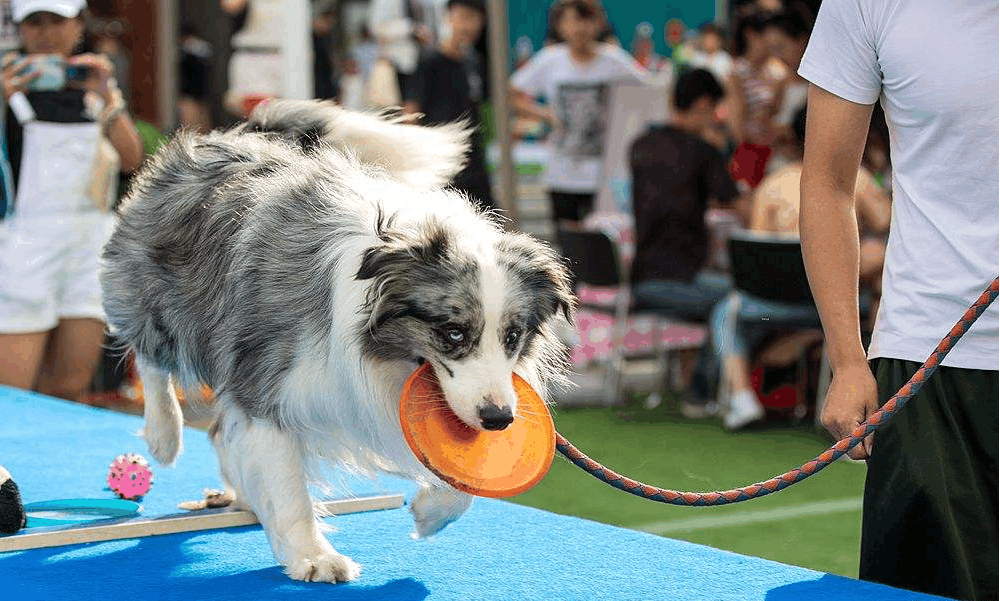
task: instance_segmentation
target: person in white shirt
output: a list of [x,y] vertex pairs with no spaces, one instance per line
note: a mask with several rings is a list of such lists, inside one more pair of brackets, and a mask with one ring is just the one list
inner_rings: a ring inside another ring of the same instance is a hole
[[[998,4],[973,0],[826,0],[822,5],[798,73],[811,82],[805,155],[801,183],[800,235],[812,290],[823,322],[833,374],[822,417],[825,427],[838,438],[844,437],[898,391],[996,275],[1000,258],[1000,169]],[[868,462],[863,511],[860,578],[908,589],[966,599],[998,599],[998,565],[998,307],[994,303],[962,337],[918,395],[850,455]],[[890,134],[893,204],[883,277],[883,294],[867,356],[858,328],[858,235],[853,189],[873,106],[877,100],[884,108]]]
[[[603,8],[597,0],[558,0],[550,14],[559,35],[564,42],[545,47],[514,73],[511,80],[513,108],[523,114],[540,120],[552,127],[551,151],[546,170],[547,184],[555,222],[579,224],[592,209],[599,185],[609,117],[609,106],[613,84],[644,82],[646,74],[629,54],[619,47],[599,42],[598,37],[606,22]],[[534,101],[543,96],[548,103],[543,108]]]

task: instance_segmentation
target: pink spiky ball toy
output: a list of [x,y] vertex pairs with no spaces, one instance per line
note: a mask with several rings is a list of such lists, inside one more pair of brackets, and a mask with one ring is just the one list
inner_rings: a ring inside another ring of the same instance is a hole
[[140,454],[130,453],[117,456],[111,465],[107,477],[109,488],[120,498],[134,501],[143,497],[151,488],[153,481],[153,474],[149,464]]

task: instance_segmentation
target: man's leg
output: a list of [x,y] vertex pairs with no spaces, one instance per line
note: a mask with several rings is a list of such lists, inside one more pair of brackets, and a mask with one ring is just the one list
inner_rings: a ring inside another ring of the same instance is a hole
[[[865,485],[860,578],[907,589],[965,599],[998,599],[998,372],[942,367],[927,381],[920,394],[910,400],[904,408],[876,432]],[[892,359],[879,359],[875,361],[880,398],[883,403],[898,391],[919,367],[918,363]]]

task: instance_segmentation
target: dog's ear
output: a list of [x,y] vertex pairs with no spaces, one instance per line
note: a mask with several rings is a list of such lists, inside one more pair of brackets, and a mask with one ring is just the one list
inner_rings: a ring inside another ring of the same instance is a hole
[[547,317],[561,313],[568,323],[573,324],[573,314],[577,306],[577,299],[573,292],[571,275],[565,263],[550,246],[526,234],[506,234],[499,247],[500,254],[509,271],[520,279],[526,287],[539,295],[539,300],[547,311]]
[[376,229],[377,236],[384,244],[368,248],[364,254],[355,279],[365,280],[388,274],[392,269],[401,272],[414,268],[427,266],[431,267],[441,264],[446,257],[450,246],[450,239],[445,229],[437,224],[428,224],[419,236],[411,238],[390,231],[389,225],[384,225],[380,215]]
[[355,276],[356,280],[366,280],[375,278],[388,272],[390,266],[398,265],[399,261],[404,260],[408,253],[402,248],[385,245],[368,248],[364,253],[360,266]]
[[553,256],[550,264],[542,268],[546,276],[551,283],[555,306],[553,313],[560,312],[568,323],[573,324],[574,320],[573,316],[578,303],[577,298],[573,292],[571,275],[564,262]]

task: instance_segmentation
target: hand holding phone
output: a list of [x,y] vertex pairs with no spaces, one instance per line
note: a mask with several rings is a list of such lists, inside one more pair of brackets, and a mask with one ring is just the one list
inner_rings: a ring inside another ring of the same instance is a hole
[[107,98],[110,91],[114,86],[114,68],[110,60],[105,56],[97,54],[86,53],[70,57],[67,62],[65,75],[67,84],[72,87],[86,90]]
[[33,90],[53,90],[60,89],[64,86],[65,80],[61,57],[52,55],[23,56],[12,53],[4,56],[2,64],[3,68],[3,86],[5,99],[9,99],[14,92]]
[[37,55],[24,58],[26,65],[23,69],[33,71],[38,74],[28,83],[28,89],[39,91],[55,91],[63,89],[66,83],[65,61],[60,55]]
[[82,83],[89,79],[92,75],[92,68],[86,65],[79,65],[71,64],[66,67],[65,75],[67,83]]

